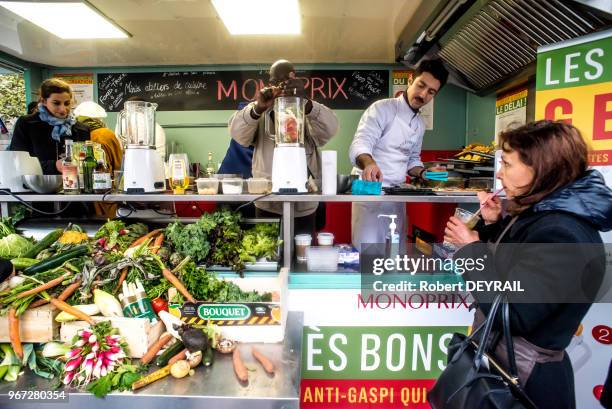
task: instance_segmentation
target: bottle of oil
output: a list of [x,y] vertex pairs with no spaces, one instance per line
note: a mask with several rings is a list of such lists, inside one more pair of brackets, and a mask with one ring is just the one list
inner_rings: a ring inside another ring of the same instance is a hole
[[213,161],[213,154],[212,152],[208,152],[208,160],[205,171],[205,177],[209,178],[213,176],[216,173],[215,164]]
[[174,194],[184,194],[189,184],[189,179],[185,162],[183,159],[173,159],[170,165],[170,186]]
[[111,175],[109,168],[106,164],[105,161],[104,151],[101,152],[101,157],[98,161],[93,173],[93,192],[96,194],[103,194],[107,193],[111,190],[112,186]]
[[72,154],[73,142],[70,138],[65,141],[65,157],[62,162],[62,176],[63,188],[64,194],[79,194],[79,174],[77,165],[73,159]]

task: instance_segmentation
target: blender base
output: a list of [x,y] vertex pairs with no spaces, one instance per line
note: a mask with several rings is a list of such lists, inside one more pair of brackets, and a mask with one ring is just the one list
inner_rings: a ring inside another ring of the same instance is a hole
[[272,176],[272,192],[282,194],[302,194],[309,193],[306,186],[308,170],[307,169],[305,149],[300,146],[276,146],[274,150]]
[[158,152],[155,149],[133,148],[128,147],[125,151],[124,158],[123,191],[126,193],[136,194],[151,193],[156,193],[165,191],[165,170],[163,162]]

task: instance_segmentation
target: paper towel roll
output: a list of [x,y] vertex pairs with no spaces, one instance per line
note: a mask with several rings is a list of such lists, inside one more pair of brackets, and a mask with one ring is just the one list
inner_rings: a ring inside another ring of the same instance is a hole
[[335,195],[337,192],[337,151],[326,150],[328,151],[322,151],[322,195]]

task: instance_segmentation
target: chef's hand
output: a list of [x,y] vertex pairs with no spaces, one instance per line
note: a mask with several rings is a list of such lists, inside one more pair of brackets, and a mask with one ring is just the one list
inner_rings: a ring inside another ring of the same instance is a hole
[[502,207],[502,203],[498,196],[491,198],[495,193],[478,192],[478,198],[480,202],[485,204],[481,206],[481,216],[486,224],[490,224],[495,223],[501,219]]
[[281,87],[283,90],[280,96],[293,96],[300,97],[306,99],[305,112],[308,115],[312,111],[313,105],[311,100],[306,98],[305,84],[304,80],[300,78],[290,78],[283,83],[282,83]]
[[281,95],[282,89],[274,86],[273,86],[263,88],[258,92],[254,109],[257,115],[262,115],[265,111],[273,106],[275,98]]
[[369,181],[382,182],[383,180],[383,175],[381,170],[377,165],[376,163],[372,163],[368,165],[363,169],[363,171],[362,176],[363,180]]
[[426,172],[419,173],[419,176],[415,177],[419,180],[423,181],[428,179],[425,173],[428,172],[446,172],[447,170],[445,166],[439,165],[437,165],[432,167],[425,169]]
[[281,96],[293,96],[305,98],[306,97],[305,86],[304,82],[300,79],[296,78],[291,78],[287,80],[281,85],[283,90]]
[[447,170],[447,168],[445,166],[441,165],[435,165],[437,166],[433,166],[427,169],[428,172],[446,172]]
[[63,160],[61,159],[60,159],[56,161],[56,168],[58,172],[62,173],[62,164]]
[[456,217],[452,216],[447,223],[446,228],[444,232],[444,241],[454,244],[455,246],[459,248],[466,244],[474,242],[479,240],[478,232],[472,230],[468,228],[466,224]]

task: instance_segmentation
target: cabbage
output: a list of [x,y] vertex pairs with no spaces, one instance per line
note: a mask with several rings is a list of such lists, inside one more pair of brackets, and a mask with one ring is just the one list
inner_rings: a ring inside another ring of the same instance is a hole
[[17,234],[10,234],[0,240],[0,258],[12,259],[15,258],[22,257],[34,246],[31,242],[25,238]]

